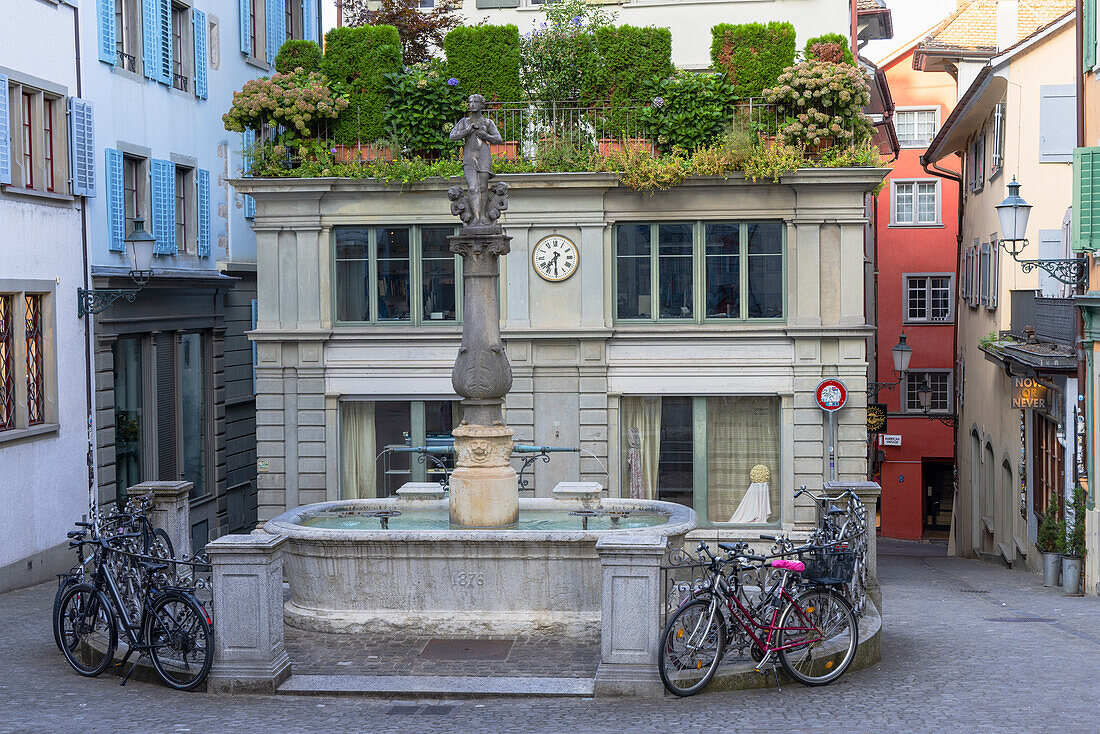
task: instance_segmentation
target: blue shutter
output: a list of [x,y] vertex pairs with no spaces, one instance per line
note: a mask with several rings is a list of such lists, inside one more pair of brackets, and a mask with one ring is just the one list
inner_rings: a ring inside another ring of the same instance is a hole
[[123,155],[120,150],[106,149],[106,203],[108,231],[108,246],[110,251],[119,252],[124,252],[125,224],[123,179]]
[[[282,44],[282,38],[285,34],[285,0],[266,0],[265,8],[266,24],[266,59],[269,64],[274,64],[275,57]],[[278,6],[282,4],[282,9]]]
[[203,99],[207,99],[207,33],[206,16],[204,12],[197,10],[193,10],[194,50],[195,80],[195,86],[194,90],[195,96]]
[[[244,140],[244,151],[242,157],[242,175],[250,175],[251,163],[249,155],[250,151],[256,140],[256,132],[250,129],[246,129],[243,134]],[[244,217],[250,219],[255,217],[256,206],[254,198],[248,195],[244,195]]]
[[197,207],[198,257],[209,257],[211,240],[210,223],[210,176],[208,170],[198,169],[197,174]]
[[11,142],[9,125],[8,94],[9,78],[5,75],[0,73],[0,184],[11,184]]
[[156,239],[154,253],[167,255],[177,253],[175,238],[176,227],[175,208],[175,166],[171,161],[154,159],[150,163],[152,215],[152,233]]
[[167,85],[172,85],[173,79],[173,44],[172,21],[171,0],[159,0],[158,14],[160,30],[159,45],[160,70],[159,81]]
[[303,14],[303,39],[319,42],[317,23],[317,0],[303,0],[303,4],[302,8]]
[[78,98],[68,98],[70,193],[75,196],[95,196],[94,137],[93,112],[91,102]]
[[160,67],[158,7],[158,0],[141,0],[142,14],[143,49],[143,69],[145,78],[158,79],[160,75]]
[[98,30],[99,36],[98,49],[99,59],[104,62],[113,65],[117,64],[117,31],[115,21],[115,0],[98,0]]
[[240,32],[240,46],[242,54],[248,56],[252,56],[250,25],[250,0],[239,0]]

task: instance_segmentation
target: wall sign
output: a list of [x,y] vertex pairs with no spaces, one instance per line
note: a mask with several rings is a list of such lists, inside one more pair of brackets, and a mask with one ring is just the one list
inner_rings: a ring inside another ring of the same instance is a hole
[[889,435],[891,434],[883,434],[881,437],[881,445],[886,446],[900,447],[902,444],[902,436],[899,434]]
[[1033,377],[1013,377],[1012,408],[1017,409],[1046,410],[1048,406],[1047,402],[1048,388]]
[[870,403],[867,407],[867,431],[873,433],[884,433],[887,429],[887,408],[886,404],[880,403]]
[[843,408],[846,403],[847,397],[847,389],[839,380],[833,379],[829,379],[821,382],[818,386],[815,392],[815,399],[820,408],[828,412],[833,412]]

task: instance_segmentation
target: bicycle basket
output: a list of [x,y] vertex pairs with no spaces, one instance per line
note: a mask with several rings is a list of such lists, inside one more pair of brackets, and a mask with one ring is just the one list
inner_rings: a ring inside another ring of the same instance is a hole
[[849,550],[838,550],[831,548],[827,548],[805,555],[804,560],[806,567],[802,575],[803,579],[813,583],[831,585],[845,585],[853,579],[857,552]]

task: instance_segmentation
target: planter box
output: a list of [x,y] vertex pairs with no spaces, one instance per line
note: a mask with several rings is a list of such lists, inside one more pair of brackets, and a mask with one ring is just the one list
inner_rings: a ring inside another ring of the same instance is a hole
[[622,151],[639,152],[647,152],[651,154],[655,154],[655,149],[652,140],[647,138],[626,138],[622,139],[608,138],[603,138],[598,141],[598,154],[605,157]]
[[372,161],[376,160],[391,161],[396,158],[396,153],[390,147],[371,144],[353,146],[344,146],[338,145],[334,146],[335,152],[335,162],[340,163],[347,163],[355,161]]
[[518,160],[520,156],[519,149],[520,145],[518,141],[505,141],[499,144],[490,144],[490,152],[492,157],[510,160]]

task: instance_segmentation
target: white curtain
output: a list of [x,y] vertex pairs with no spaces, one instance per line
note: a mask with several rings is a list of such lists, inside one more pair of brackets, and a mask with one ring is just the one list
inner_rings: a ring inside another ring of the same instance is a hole
[[374,403],[367,401],[350,401],[341,403],[341,462],[342,494],[344,499],[373,498],[377,497],[376,478],[376,442],[374,408]]
[[[656,499],[658,472],[660,454],[661,413],[662,405],[660,397],[623,397],[620,404],[622,433],[622,441],[629,492],[623,492],[627,496],[638,496],[644,499]],[[630,476],[640,476],[641,484],[640,490],[636,487],[630,487],[629,480]],[[630,447],[632,428],[637,430],[637,447],[632,451]]]
[[771,476],[767,490],[769,507],[768,522],[775,522],[778,518],[780,503],[779,491],[781,486],[779,404],[779,399],[772,397],[732,397],[707,397],[707,454],[708,516],[712,522],[729,522],[741,503],[751,484],[750,473],[752,467],[759,464],[767,467]]

